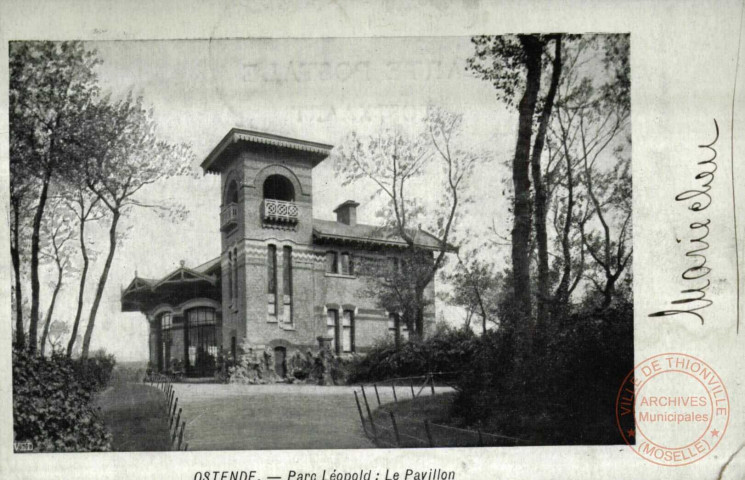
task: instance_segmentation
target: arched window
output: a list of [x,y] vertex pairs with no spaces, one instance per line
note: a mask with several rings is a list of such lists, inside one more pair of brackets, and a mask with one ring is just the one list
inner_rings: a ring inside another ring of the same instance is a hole
[[265,199],[272,199],[291,202],[295,200],[295,195],[294,188],[291,181],[287,178],[277,173],[266,178],[263,185],[263,195]]
[[204,307],[197,307],[187,311],[187,325],[188,323],[187,346],[188,362],[191,368],[191,374],[207,376],[214,374],[219,347],[218,338],[217,316],[214,308]]
[[225,205],[233,203],[238,203],[238,185],[236,181],[232,179],[229,183],[226,189],[225,198]]

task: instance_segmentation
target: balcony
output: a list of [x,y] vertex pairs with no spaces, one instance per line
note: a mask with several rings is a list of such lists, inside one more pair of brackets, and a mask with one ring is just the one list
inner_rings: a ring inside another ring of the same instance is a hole
[[229,231],[237,226],[238,216],[238,206],[234,203],[230,203],[223,208],[220,215],[221,223],[221,231]]
[[265,222],[271,222],[295,224],[299,221],[298,206],[293,202],[266,198],[263,202],[263,208],[262,215]]

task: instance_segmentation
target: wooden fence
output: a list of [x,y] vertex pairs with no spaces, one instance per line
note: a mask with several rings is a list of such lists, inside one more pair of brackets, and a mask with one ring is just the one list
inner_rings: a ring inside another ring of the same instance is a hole
[[167,409],[164,413],[168,416],[169,432],[171,440],[171,450],[188,451],[188,443],[183,441],[186,421],[181,419],[182,412],[182,408],[178,406],[178,400],[170,378],[164,375],[158,376],[149,376],[144,381],[161,390],[165,394],[166,398]]
[[[437,371],[423,376],[392,379],[384,382],[358,386],[359,390],[354,391],[355,400],[363,430],[378,446],[398,448],[447,447],[498,446],[514,446],[524,443],[521,439],[505,435],[484,432],[480,429],[465,429],[437,423],[394,412],[392,408],[400,402],[413,400],[419,397],[436,395],[435,386]],[[381,403],[380,394],[389,390],[393,399],[392,403]]]

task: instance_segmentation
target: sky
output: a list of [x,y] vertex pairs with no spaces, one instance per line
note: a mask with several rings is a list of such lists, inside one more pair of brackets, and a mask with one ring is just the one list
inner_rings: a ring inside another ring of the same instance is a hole
[[[472,149],[487,152],[489,160],[480,167],[471,186],[477,200],[461,224],[477,232],[495,223],[501,227],[507,214],[503,183],[507,176],[502,163],[513,153],[517,114],[498,103],[493,86],[465,71],[466,60],[474,51],[468,37],[280,39],[91,42],[86,45],[96,50],[103,62],[98,68],[101,86],[117,97],[133,90],[152,108],[163,140],[190,143],[198,165],[233,126],[336,145],[350,132],[371,133],[392,124],[414,132],[420,126],[428,105],[435,105],[463,115],[463,141]],[[219,213],[220,199],[219,176],[200,174],[196,178],[181,178],[151,186],[141,194],[150,202],[170,202],[184,205],[190,213],[186,220],[177,224],[162,220],[152,210],[134,210],[124,222],[126,237],[118,248],[94,330],[91,349],[104,348],[122,361],[148,359],[147,323],[142,313],[121,313],[120,294],[136,274],[148,278],[160,278],[178,267],[180,260],[193,267],[220,255]],[[376,205],[368,200],[374,189],[369,181],[343,188],[333,169],[331,157],[313,170],[314,218],[334,219],[333,208],[348,199],[359,201],[358,222],[375,224]],[[88,294],[92,294],[101,271],[106,248],[105,223],[93,229],[94,247],[101,252],[89,277]],[[72,278],[62,291],[55,317],[66,320],[74,317],[77,278]],[[437,190],[423,182],[415,193],[425,203],[437,200]],[[461,321],[459,312],[442,308],[452,322]],[[498,258],[504,252],[490,252]]]

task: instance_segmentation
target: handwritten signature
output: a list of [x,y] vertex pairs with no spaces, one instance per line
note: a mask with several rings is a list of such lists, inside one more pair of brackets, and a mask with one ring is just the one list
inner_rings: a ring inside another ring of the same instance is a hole
[[[681,290],[682,298],[671,301],[671,305],[682,306],[649,314],[650,317],[658,317],[688,314],[697,317],[704,325],[704,318],[699,311],[712,305],[714,301],[706,297],[706,290],[712,282],[707,277],[711,272],[711,268],[707,266],[707,258],[705,253],[709,248],[709,243],[705,240],[709,234],[710,218],[704,218],[689,224],[689,228],[694,237],[688,241],[693,247],[684,254],[695,263],[681,274],[683,281],[694,282],[694,287]],[[685,191],[675,196],[675,200],[679,202],[686,202],[688,210],[699,213],[705,211],[712,203],[710,192],[717,166],[716,162],[717,152],[714,147],[719,137],[719,126],[714,118],[715,138],[711,143],[699,145],[699,149],[710,150],[711,158],[696,163],[703,168],[694,178],[701,183],[698,188]],[[677,242],[681,244],[681,240],[676,238]]]

